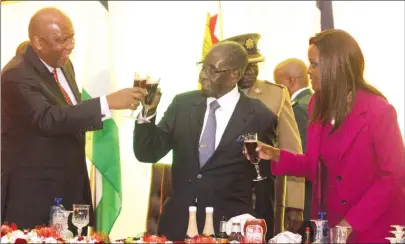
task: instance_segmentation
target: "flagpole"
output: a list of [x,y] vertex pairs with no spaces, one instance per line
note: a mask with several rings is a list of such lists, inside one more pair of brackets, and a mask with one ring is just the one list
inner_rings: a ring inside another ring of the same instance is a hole
[[223,40],[223,24],[222,11],[222,7],[221,0],[218,1],[219,15],[219,35],[220,33],[219,39],[220,41]]

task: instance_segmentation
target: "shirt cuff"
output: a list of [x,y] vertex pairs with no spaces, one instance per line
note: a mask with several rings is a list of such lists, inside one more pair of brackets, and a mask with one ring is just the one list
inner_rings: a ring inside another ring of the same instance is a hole
[[101,96],[100,98],[101,114],[102,121],[109,119],[112,117],[111,114],[111,112],[108,105],[107,101],[106,96]]
[[143,117],[145,116],[141,113],[143,112],[141,111],[138,116],[137,122],[138,124],[151,123],[150,121],[154,116],[155,118],[156,112],[152,115],[147,117]]

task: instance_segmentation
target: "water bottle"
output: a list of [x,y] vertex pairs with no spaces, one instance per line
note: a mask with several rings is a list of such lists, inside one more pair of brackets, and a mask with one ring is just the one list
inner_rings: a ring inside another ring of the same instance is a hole
[[323,220],[322,223],[321,227],[322,235],[322,243],[328,243],[329,241],[329,237],[328,239],[329,234],[329,230],[328,221],[326,219],[326,212],[319,212],[318,215],[319,219],[322,220]]
[[62,204],[62,198],[58,197],[57,196],[54,200],[54,204],[51,208],[50,215],[50,221],[49,223],[52,227],[53,223],[53,216],[56,210],[65,210]]

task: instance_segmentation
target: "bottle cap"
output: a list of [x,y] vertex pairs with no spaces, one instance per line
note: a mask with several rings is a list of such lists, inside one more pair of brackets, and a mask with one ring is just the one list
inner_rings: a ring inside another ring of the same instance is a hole
[[310,227],[306,227],[305,231],[306,229],[306,232],[310,232]]
[[318,212],[318,217],[321,219],[325,219],[326,215],[326,212]]
[[189,212],[196,212],[197,211],[197,207],[195,206],[189,206]]
[[223,221],[227,222],[227,220],[226,216],[222,216],[221,221]]
[[213,213],[214,210],[213,207],[206,207],[205,211],[207,212],[205,213]]

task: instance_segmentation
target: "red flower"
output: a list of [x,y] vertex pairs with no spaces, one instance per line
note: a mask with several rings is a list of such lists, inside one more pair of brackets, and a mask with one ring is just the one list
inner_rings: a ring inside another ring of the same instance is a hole
[[13,231],[17,230],[17,225],[14,223],[13,222],[10,226],[11,230]]
[[22,238],[17,238],[15,241],[15,243],[22,244],[26,244],[27,242],[27,240]]

